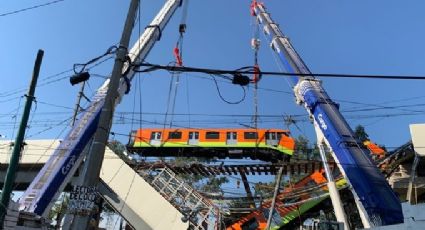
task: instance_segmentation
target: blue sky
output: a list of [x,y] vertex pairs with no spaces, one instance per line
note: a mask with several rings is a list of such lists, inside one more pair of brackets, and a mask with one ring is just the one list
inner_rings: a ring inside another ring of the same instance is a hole
[[[53,75],[72,68],[74,63],[81,63],[101,54],[119,41],[129,1],[69,0],[52,5],[0,18],[2,50],[0,54],[0,134],[13,137],[13,127],[17,125],[14,118],[20,99],[29,83],[37,49],[42,48],[45,53],[36,95],[38,101],[27,135],[34,139],[63,137],[67,123],[59,124],[61,120],[71,117],[79,87],[70,85],[67,77],[73,72],[49,78]],[[424,62],[425,58],[425,16],[422,11],[425,6],[423,1],[367,0],[351,1],[265,0],[266,7],[313,73],[327,73],[410,75],[425,76]],[[373,140],[389,147],[399,146],[409,139],[409,123],[424,123],[424,81],[402,81],[347,79],[323,79],[323,86],[334,100],[340,103],[340,108],[352,127],[362,123]],[[187,29],[184,40],[183,59],[186,66],[212,68],[235,69],[253,64],[254,58],[250,43],[254,31],[253,20],[249,13],[249,1],[208,0],[197,1],[191,0],[189,6]],[[191,114],[172,117],[174,125],[198,127],[243,127],[239,124],[252,125],[250,117],[237,115],[253,115],[253,86],[248,87],[246,99],[238,105],[228,105],[220,99],[214,83],[208,75],[196,74],[181,74],[174,113]],[[152,124],[138,122],[140,118],[161,127],[164,120],[163,114],[167,111],[170,73],[158,71],[153,73],[141,74],[134,79],[131,93],[127,95],[117,109],[117,116],[111,131],[127,135],[132,128],[152,126]],[[261,118],[259,127],[285,128],[282,116],[295,115],[300,120],[296,126],[289,127],[294,135],[305,135],[313,142],[315,138],[314,130],[303,108],[295,104],[291,89],[283,77],[266,76],[259,84],[259,115],[277,115],[273,118]],[[181,19],[181,10],[178,10],[163,33],[162,39],[155,46],[145,61],[165,65],[175,60],[171,52],[178,40],[178,25]],[[259,61],[261,68],[266,71],[279,71],[278,64],[264,37],[260,36],[261,42]],[[112,69],[112,62],[108,61],[90,71],[93,75],[84,94],[90,96],[103,80],[100,76],[108,75]],[[141,4],[140,30],[149,23],[164,1],[144,0]],[[46,2],[23,0],[19,1],[1,1],[0,14]],[[220,91],[227,100],[234,101],[242,97],[241,88],[219,81]],[[139,32],[139,23],[133,31],[132,45]],[[227,116],[202,116],[194,114],[223,115]],[[117,136],[122,141],[126,141],[126,136]],[[348,112],[348,110],[366,110],[361,112]],[[131,115],[132,110],[142,114]]]

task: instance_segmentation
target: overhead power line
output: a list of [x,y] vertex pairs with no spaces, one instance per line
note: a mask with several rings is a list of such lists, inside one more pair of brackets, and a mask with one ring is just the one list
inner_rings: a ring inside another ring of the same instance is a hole
[[[399,75],[382,75],[360,74],[352,74],[317,73],[306,74],[296,73],[281,72],[259,71],[263,75],[288,76],[296,76],[315,77],[338,78],[359,78],[374,79],[397,80],[425,80],[425,76]],[[169,66],[159,65],[146,63],[142,63],[137,65],[137,67],[148,67],[144,69],[136,71],[139,72],[151,72],[157,70],[165,70],[175,72],[194,72],[210,74],[228,74],[232,75],[239,74],[257,74],[257,72],[250,70],[233,70],[211,69],[201,68],[178,66]]]
[[30,10],[46,6],[50,5],[64,1],[66,0],[56,0],[54,1],[49,2],[42,4],[33,6],[21,9],[9,12],[0,14],[0,17],[11,15],[19,13]]

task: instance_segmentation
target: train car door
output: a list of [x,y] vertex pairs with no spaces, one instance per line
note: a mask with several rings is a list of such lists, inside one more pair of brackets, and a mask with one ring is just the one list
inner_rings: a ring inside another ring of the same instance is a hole
[[199,143],[199,132],[192,131],[194,132],[189,132],[189,137],[188,144],[191,145],[198,145]]
[[158,146],[161,145],[161,141],[162,133],[159,131],[153,131],[151,132],[150,145]]
[[227,137],[226,140],[226,144],[229,145],[236,145],[237,143],[237,132],[227,132],[226,137]]
[[279,141],[277,137],[277,133],[275,132],[267,132],[265,133],[266,143],[267,145],[276,146],[278,145]]

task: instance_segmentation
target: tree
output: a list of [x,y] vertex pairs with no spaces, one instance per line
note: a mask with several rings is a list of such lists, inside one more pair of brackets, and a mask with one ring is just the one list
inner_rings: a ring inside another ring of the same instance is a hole
[[62,220],[68,208],[69,200],[69,196],[66,194],[64,193],[60,196],[62,196],[62,201],[59,201],[54,204],[49,213],[48,216],[49,219],[56,221],[55,229],[60,229],[62,224]]
[[294,153],[295,159],[309,159],[307,160],[316,159],[320,159],[320,153],[318,148],[316,144],[312,145],[306,137],[301,135],[296,138],[295,139],[295,146]]
[[[261,182],[255,183],[254,188],[254,193],[257,197],[258,196],[262,197],[262,199],[267,199],[272,197],[273,195],[274,190],[275,186],[275,181],[270,181],[272,182]],[[280,185],[281,187],[284,186],[284,180],[282,180]]]
[[362,125],[358,125],[355,127],[354,136],[354,137],[361,141],[362,142],[369,140],[369,137],[365,130],[365,129]]
[[129,164],[134,163],[136,163],[130,159],[125,145],[120,142],[116,140],[111,140],[107,142],[107,147],[111,150],[119,157],[125,162]]
[[210,176],[207,181],[203,186],[202,184],[201,190],[205,191],[203,192],[218,193],[222,193],[221,185],[230,181],[228,179],[227,177],[218,177]]
[[295,142],[294,157],[295,155],[297,159],[303,159],[307,158],[309,151],[309,140],[305,137],[301,135],[299,135],[296,139],[295,137]]

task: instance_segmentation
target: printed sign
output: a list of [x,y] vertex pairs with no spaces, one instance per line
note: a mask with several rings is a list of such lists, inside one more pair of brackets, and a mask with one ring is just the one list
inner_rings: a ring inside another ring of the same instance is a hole
[[70,194],[70,199],[68,208],[68,212],[72,214],[83,215],[90,215],[95,207],[95,202],[98,196],[97,193],[97,188],[95,187],[79,186],[74,186],[72,191]]

